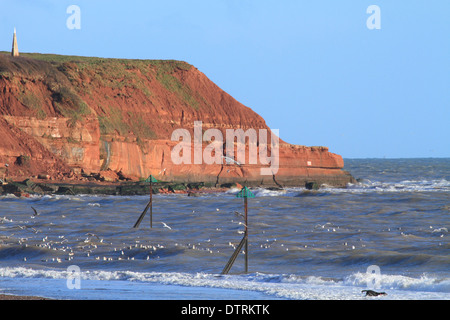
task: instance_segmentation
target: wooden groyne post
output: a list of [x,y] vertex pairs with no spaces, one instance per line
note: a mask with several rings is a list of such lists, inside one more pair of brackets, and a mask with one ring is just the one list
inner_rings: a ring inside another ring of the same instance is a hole
[[227,274],[233,265],[243,246],[245,245],[245,272],[248,273],[248,202],[247,198],[255,198],[254,194],[246,187],[243,187],[240,192],[235,196],[238,198],[244,198],[244,206],[245,214],[244,218],[245,230],[243,239],[241,241],[226,265],[223,270],[221,274]]
[[150,209],[150,228],[152,228],[152,199],[153,189],[152,185],[154,182],[158,182],[157,178],[156,180],[151,174],[145,181],[145,182],[149,182],[150,186],[150,198],[148,203],[146,207],[133,227],[134,228],[138,228],[144,217],[149,209]]

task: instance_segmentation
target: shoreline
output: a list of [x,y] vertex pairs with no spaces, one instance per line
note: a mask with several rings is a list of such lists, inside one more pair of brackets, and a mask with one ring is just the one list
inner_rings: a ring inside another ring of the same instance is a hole
[[[14,194],[18,197],[28,197],[32,195],[120,195],[126,196],[133,195],[148,195],[150,186],[149,182],[140,181],[112,182],[90,181],[61,181],[23,178],[25,179],[20,179],[8,180],[6,183],[0,184],[0,195]],[[218,186],[202,183],[157,182],[152,184],[152,194],[186,194],[189,196],[194,196],[200,193],[215,193],[224,192],[234,187],[236,188],[243,187],[239,184],[227,184]]]
[[[12,194],[18,197],[29,197],[32,195],[117,195],[121,196],[144,195],[149,195],[150,183],[143,181],[120,181],[116,182],[96,181],[76,181],[78,180],[65,181],[38,179],[22,178],[10,179],[5,183],[0,183],[0,195]],[[179,182],[152,182],[152,194],[185,194],[188,196],[197,196],[203,194],[225,192],[233,188],[241,189],[244,187],[239,183],[229,183],[218,185],[210,183],[198,182],[193,183]],[[284,190],[283,186],[262,185],[260,184],[250,183],[245,185],[250,188],[256,187],[271,190]],[[321,187],[319,183],[315,182],[307,182],[303,187],[308,190],[317,190]],[[343,188],[338,186],[335,188]]]
[[0,294],[0,301],[9,301],[22,300],[20,301],[29,300],[53,300],[55,299],[51,299],[37,296],[28,296],[24,295],[24,296],[19,295],[7,294]]

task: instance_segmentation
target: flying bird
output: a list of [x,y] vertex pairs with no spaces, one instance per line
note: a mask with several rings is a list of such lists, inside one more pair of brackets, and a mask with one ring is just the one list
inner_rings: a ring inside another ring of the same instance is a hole
[[165,228],[167,228],[171,230],[172,228],[165,223],[163,222],[161,222]]

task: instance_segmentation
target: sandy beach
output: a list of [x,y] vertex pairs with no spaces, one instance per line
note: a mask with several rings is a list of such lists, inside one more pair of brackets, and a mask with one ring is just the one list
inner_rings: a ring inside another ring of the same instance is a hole
[[51,299],[41,297],[33,296],[20,296],[14,295],[0,294],[0,300],[53,300]]

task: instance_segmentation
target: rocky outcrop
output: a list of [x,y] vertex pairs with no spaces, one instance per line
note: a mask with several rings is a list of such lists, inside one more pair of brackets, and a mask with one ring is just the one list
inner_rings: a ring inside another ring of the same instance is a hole
[[[266,163],[259,162],[251,164],[249,160],[250,145],[246,146],[246,161],[239,163],[224,160],[213,164],[195,164],[195,152],[218,155],[205,147],[211,146],[211,141],[203,141],[196,150],[193,144],[182,152],[191,152],[191,163],[175,164],[172,158],[173,149],[180,143],[171,139],[174,129],[184,129],[194,139],[196,121],[201,121],[201,136],[209,129],[216,129],[225,137],[228,129],[256,130],[264,129],[270,132],[264,120],[248,107],[244,106],[218,87],[196,68],[184,62],[176,61],[108,59],[31,54],[22,54],[19,58],[0,53],[0,161],[9,164],[8,175],[15,176],[47,175],[54,179],[84,179],[88,176],[101,172],[112,171],[127,179],[136,180],[147,177],[151,174],[161,181],[181,182],[203,182],[211,184],[238,183],[249,185],[303,186],[308,182],[325,183],[336,186],[344,186],[353,179],[343,168],[343,157],[329,152],[327,147],[309,147],[292,145],[279,140],[279,164],[274,174],[262,175],[261,169],[271,167]],[[258,140],[257,153],[261,149]]]

